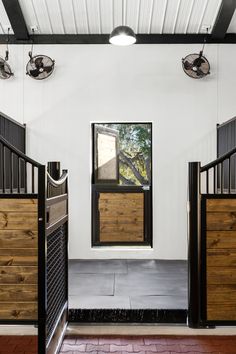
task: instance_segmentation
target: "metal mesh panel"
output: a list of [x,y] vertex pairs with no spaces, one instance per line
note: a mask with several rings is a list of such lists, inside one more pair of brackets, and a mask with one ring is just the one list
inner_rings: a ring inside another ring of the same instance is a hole
[[57,229],[53,232],[47,237],[47,329],[46,327],[47,342],[52,334],[58,318],[67,300],[67,238],[66,223]]

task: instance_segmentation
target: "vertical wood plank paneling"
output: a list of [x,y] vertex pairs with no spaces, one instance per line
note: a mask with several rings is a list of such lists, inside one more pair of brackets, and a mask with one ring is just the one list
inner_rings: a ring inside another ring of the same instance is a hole
[[38,213],[37,200],[26,198],[19,199],[9,198],[2,198],[0,201],[0,320],[37,320],[37,297],[38,251],[37,247],[38,243]]

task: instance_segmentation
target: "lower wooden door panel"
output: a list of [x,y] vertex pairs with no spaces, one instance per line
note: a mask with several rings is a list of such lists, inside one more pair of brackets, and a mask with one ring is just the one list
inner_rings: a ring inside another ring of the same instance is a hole
[[95,186],[93,192],[93,245],[99,245],[134,244],[151,244],[151,205],[150,190],[145,190],[141,187],[130,188],[126,187],[109,187]]

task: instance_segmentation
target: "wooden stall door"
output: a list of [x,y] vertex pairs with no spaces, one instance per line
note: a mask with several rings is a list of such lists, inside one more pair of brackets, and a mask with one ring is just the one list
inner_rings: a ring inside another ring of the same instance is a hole
[[236,321],[236,201],[235,197],[229,195],[226,196],[204,199],[206,215],[206,229],[205,233],[206,237],[206,320],[216,322],[230,322]]

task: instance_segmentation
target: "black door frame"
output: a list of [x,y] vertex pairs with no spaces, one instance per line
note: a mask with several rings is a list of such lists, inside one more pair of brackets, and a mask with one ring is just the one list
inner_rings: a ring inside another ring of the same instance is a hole
[[[135,121],[121,122],[91,122],[92,136],[92,176],[91,180],[92,186],[91,210],[92,230],[92,247],[101,246],[148,246],[153,247],[153,194],[152,190],[153,180],[153,122],[147,122],[141,121],[139,122]],[[151,181],[150,185],[146,186],[122,186],[111,183],[104,182],[103,184],[100,182],[96,184],[96,173],[95,169],[96,163],[96,145],[95,126],[101,124],[150,124],[151,130]],[[112,193],[144,193],[144,241],[140,242],[100,242],[99,237],[99,214],[98,207],[99,195],[101,192]]]

